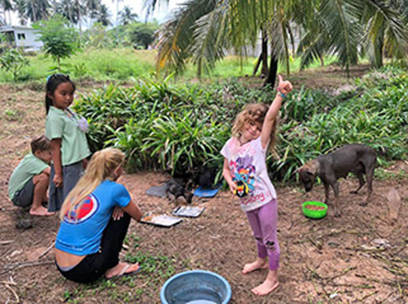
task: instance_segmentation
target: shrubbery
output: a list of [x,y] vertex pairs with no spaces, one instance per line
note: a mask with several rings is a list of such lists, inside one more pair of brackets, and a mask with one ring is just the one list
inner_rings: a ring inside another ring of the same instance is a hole
[[[139,81],[133,88],[121,88],[111,85],[88,96],[83,96],[76,105],[76,110],[91,121],[90,142],[93,149],[99,149],[106,145],[114,145],[127,152],[129,169],[169,169],[175,172],[185,172],[207,165],[221,169],[223,159],[219,152],[226,140],[230,137],[231,125],[236,115],[246,103],[256,101],[269,103],[275,95],[269,88],[253,89],[245,88],[240,82],[233,81],[207,86],[190,85],[182,86],[171,85],[167,82]],[[320,91],[302,88],[293,92],[283,106],[277,150],[280,158],[276,160],[269,157],[268,164],[270,173],[275,180],[289,180],[298,166],[322,153],[331,151],[344,144],[357,142],[367,144],[381,152],[381,160],[406,158],[408,149],[408,77],[405,72],[396,68],[387,67],[357,81],[359,94],[348,94],[349,100],[342,95],[334,97]]]

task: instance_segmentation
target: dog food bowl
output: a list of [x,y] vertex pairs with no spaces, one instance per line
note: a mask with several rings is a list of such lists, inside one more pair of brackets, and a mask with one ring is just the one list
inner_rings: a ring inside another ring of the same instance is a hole
[[320,219],[326,216],[327,214],[328,207],[325,203],[317,201],[307,201],[302,204],[302,208],[303,214],[307,217],[314,219]]
[[160,293],[161,304],[226,304],[230,301],[231,295],[231,288],[228,282],[221,276],[213,272],[201,270],[191,270],[193,271],[188,271],[177,274],[167,280],[163,286]]

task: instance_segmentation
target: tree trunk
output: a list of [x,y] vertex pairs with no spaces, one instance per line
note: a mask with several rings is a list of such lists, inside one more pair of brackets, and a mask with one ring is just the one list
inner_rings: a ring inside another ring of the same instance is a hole
[[265,31],[262,31],[262,54],[261,52],[262,58],[262,70],[261,72],[264,77],[267,77],[265,76],[268,75],[269,68],[268,70],[268,39],[266,35]]
[[258,58],[254,68],[253,71],[252,76],[255,76],[257,72],[261,62],[262,62],[262,51]]
[[264,78],[268,73],[268,65],[267,61],[268,57],[268,45],[267,47],[268,40],[266,36],[265,31],[262,31],[262,36],[261,53],[254,68],[253,72],[253,76],[255,76],[262,61],[262,67],[261,74]]
[[273,88],[276,80],[277,71],[278,67],[278,60],[275,55],[271,55],[270,61],[270,65],[268,75],[264,83],[264,86],[268,85],[268,84],[272,86]]
[[376,39],[375,43],[373,46],[374,55],[373,56],[373,64],[375,68],[379,68],[383,66],[383,52],[384,44],[383,33],[381,33]]

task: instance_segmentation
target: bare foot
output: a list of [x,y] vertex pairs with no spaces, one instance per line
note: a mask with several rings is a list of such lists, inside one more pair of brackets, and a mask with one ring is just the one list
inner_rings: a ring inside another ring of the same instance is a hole
[[46,208],[41,206],[37,208],[33,209],[32,207],[29,212],[31,214],[29,215],[40,216],[50,216],[55,214],[55,212],[48,212]]
[[263,283],[256,287],[251,290],[255,295],[262,296],[266,295],[270,293],[279,287],[279,282],[277,281],[271,281],[267,279]]
[[119,262],[117,265],[109,269],[105,272],[105,278],[110,279],[114,277],[116,277],[133,273],[139,271],[140,267],[138,263],[134,264],[130,264],[122,262]]
[[242,274],[246,274],[259,269],[266,269],[268,268],[268,264],[266,261],[266,260],[258,258],[255,262],[249,263],[244,265],[244,267],[242,271]]

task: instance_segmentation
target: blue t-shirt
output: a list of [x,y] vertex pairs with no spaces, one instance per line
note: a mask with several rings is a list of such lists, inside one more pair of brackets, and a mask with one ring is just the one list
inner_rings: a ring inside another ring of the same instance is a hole
[[99,250],[103,232],[107,225],[112,215],[115,206],[122,207],[126,207],[131,200],[130,195],[126,188],[122,185],[109,180],[105,180],[72,211],[64,215],[64,218],[61,222],[56,240],[55,247],[62,251],[81,256],[95,253]]

